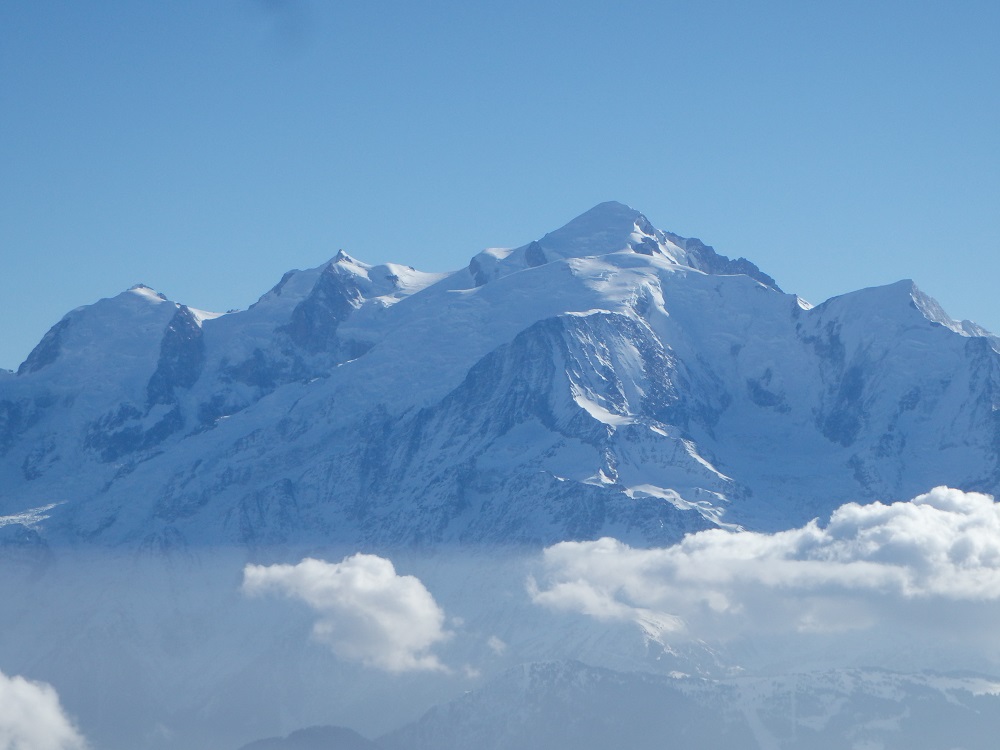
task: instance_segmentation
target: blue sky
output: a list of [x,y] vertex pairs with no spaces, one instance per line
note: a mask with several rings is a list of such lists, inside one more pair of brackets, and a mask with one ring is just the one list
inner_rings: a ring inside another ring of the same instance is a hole
[[314,0],[121,1],[3,0],[0,14],[0,367],[15,368],[44,332],[67,311],[142,282],[187,305],[214,310],[246,307],[290,269],[319,265],[342,248],[365,262],[399,261],[428,271],[459,268],[485,246],[524,244],[603,200],[620,200],[642,211],[660,228],[700,238],[727,255],[749,257],[789,290],[815,302],[858,288],[912,278],[952,314],[1000,331],[1000,52],[1000,4],[993,2],[591,2],[322,2]]

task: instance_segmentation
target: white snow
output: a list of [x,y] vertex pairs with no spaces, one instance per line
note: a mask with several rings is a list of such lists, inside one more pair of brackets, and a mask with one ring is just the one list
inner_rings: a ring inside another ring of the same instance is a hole
[[51,516],[49,511],[64,503],[58,502],[29,509],[22,512],[4,516],[0,516],[0,527],[15,524],[19,524],[29,528],[35,528]]

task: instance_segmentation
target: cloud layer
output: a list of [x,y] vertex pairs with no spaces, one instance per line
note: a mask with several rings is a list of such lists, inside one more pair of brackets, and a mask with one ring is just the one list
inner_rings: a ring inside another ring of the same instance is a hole
[[62,710],[57,693],[52,686],[45,683],[31,681],[19,676],[7,676],[0,672],[0,750],[84,750],[86,743]]
[[529,580],[529,590],[535,603],[607,620],[633,620],[647,628],[650,622],[658,623],[658,630],[680,632],[697,624],[701,634],[730,620],[751,628],[833,631],[866,627],[890,608],[909,603],[941,602],[951,604],[1000,601],[1000,506],[989,496],[940,487],[910,501],[890,504],[846,504],[835,511],[825,527],[814,521],[801,528],[772,534],[711,530],[689,535],[676,545],[660,549],[634,549],[610,537],[591,542],[564,542],[545,549],[542,584]]
[[419,670],[446,670],[430,649],[450,637],[451,633],[444,628],[445,615],[421,581],[413,576],[397,574],[391,561],[374,555],[356,554],[336,564],[308,557],[295,565],[247,565],[244,570],[243,592],[252,595],[276,593],[303,601],[321,616],[312,629],[314,638],[327,645],[341,658],[392,672]]

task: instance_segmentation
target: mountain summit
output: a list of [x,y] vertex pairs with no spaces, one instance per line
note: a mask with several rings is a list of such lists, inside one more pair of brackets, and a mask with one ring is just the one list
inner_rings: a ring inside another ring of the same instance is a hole
[[490,249],[476,256],[469,266],[478,286],[493,278],[530,267],[536,267],[552,261],[601,256],[619,252],[630,252],[659,257],[676,264],[715,274],[744,274],[776,289],[775,281],[743,257],[734,261],[720,255],[697,239],[690,239],[657,230],[643,214],[621,203],[612,201],[599,204],[562,227],[527,245],[514,249]]

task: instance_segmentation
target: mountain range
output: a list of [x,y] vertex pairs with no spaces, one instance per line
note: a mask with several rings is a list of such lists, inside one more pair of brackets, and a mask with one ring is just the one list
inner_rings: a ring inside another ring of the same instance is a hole
[[[737,682],[740,658],[718,644],[672,643],[660,631],[542,614],[525,593],[525,577],[549,545],[610,537],[637,548],[666,547],[707,529],[777,533],[823,519],[845,504],[906,501],[940,484],[994,495],[1000,487],[1000,339],[970,322],[953,320],[910,280],[851,293],[814,305],[786,291],[748,259],[730,259],[701,242],[657,229],[638,211],[610,201],[523,247],[483,250],[453,273],[424,273],[402,264],[366,265],[342,251],[319,268],[291,271],[247,310],[213,314],[174,301],[143,285],[70,312],[47,333],[16,372],[0,371],[0,555],[7,570],[0,668],[51,681],[91,734],[112,747],[225,747],[318,724],[348,724],[392,748],[462,747],[487,735],[523,747],[545,747],[543,723],[498,729],[508,712],[548,706],[547,719],[566,726],[568,705],[601,706],[642,693],[652,733],[679,724],[708,743],[731,731],[757,748],[798,746],[756,726],[747,701],[780,715],[778,678],[760,673]],[[317,657],[307,610],[267,612],[239,592],[244,564],[293,563],[304,557],[336,559],[359,552],[386,556],[425,583],[448,613],[461,612],[446,648],[451,665],[420,688],[408,677],[381,681],[362,666]],[[908,695],[947,715],[957,689],[977,706],[997,692],[982,682],[824,670],[802,680],[826,696],[797,732],[811,729],[864,714],[865,695]],[[545,741],[588,747],[582,738],[625,736],[614,722]],[[475,692],[453,704],[462,664]],[[732,722],[707,729],[723,702]],[[923,732],[917,720],[886,747]],[[111,707],[133,705],[132,717],[123,723]],[[869,735],[836,734],[865,746]]]
[[369,266],[341,252],[321,268],[289,272],[250,309],[219,315],[190,308],[142,286],[69,313],[48,332],[17,371],[0,377],[0,511],[8,518],[48,505],[45,539],[101,545],[167,543],[267,545],[311,535],[353,544],[544,543],[606,535],[650,544],[676,541],[684,532],[721,524],[770,530],[804,522],[850,500],[905,499],[940,484],[993,492],[1000,482],[999,340],[969,322],[955,322],[909,281],[847,294],[812,308],[744,259],[732,261],[701,243],[654,229],[640,212],[607,202],[523,248],[482,251],[457,273],[428,274],[395,264]]

